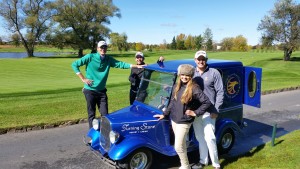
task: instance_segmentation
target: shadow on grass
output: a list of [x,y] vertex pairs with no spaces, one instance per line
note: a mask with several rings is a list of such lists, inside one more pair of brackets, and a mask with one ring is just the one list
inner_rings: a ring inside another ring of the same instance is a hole
[[[231,157],[224,157],[224,161],[222,161],[221,166],[225,166],[224,167],[229,164],[233,163],[237,161],[241,158],[246,158],[251,157],[257,153],[265,148],[266,144],[265,144],[258,146],[255,148],[250,152],[245,153],[237,156]],[[276,146],[282,143],[285,140],[280,140],[278,141],[273,145]]]
[[292,57],[290,61],[300,61],[300,57]]
[[[272,145],[265,143],[270,141],[270,139],[265,139],[268,138],[272,138],[272,132],[274,128],[272,125],[262,122],[250,119],[244,118],[244,120],[248,125],[248,127],[244,128],[243,129],[243,134],[238,136],[236,139],[236,143],[232,150],[227,154],[224,154],[219,157],[223,159],[225,159],[221,162],[221,166],[226,166],[237,161],[242,158],[247,157],[245,158],[251,157],[255,154],[262,150],[267,146],[265,145]],[[289,132],[286,129],[281,127],[277,127],[276,133],[276,137],[278,137]],[[275,140],[275,144],[274,146],[281,144],[284,140]],[[273,114],[280,114],[280,112],[278,111],[274,111]],[[263,121],[265,120],[261,119],[259,119]]]
[[49,94],[56,94],[60,93],[73,92],[82,90],[82,87],[78,87],[78,88],[60,89],[54,90],[43,90],[31,92],[24,92],[14,93],[10,93],[0,94],[1,99],[2,98],[15,97],[30,96],[33,96]]
[[[36,91],[26,92],[10,93],[0,94],[0,97],[3,98],[19,97],[30,96],[44,95],[49,94],[58,94],[70,92],[77,92],[82,90],[83,86],[81,87],[72,88],[64,89],[46,90],[42,90]],[[128,85],[128,83],[126,82],[122,82],[124,83],[112,84],[107,85],[108,90],[110,89],[108,88],[121,87]]]
[[[295,62],[300,62],[300,57],[292,57],[291,56],[290,61]],[[283,61],[283,58],[271,58],[267,61]]]
[[282,143],[284,140],[280,140],[278,141],[273,145],[276,146]]
[[253,151],[245,153],[245,154],[240,155],[232,157],[224,157],[224,161],[221,162],[221,166],[225,167],[227,165],[237,161],[238,159],[246,157],[251,157],[256,153],[257,153],[263,149],[266,145],[267,144],[262,144],[264,145],[257,146]]

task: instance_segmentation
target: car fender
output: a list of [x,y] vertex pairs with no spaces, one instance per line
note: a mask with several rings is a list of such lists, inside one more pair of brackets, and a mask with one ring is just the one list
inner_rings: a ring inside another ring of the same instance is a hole
[[126,138],[119,143],[113,145],[109,151],[108,154],[111,159],[116,160],[121,160],[127,157],[129,154],[137,149],[142,148],[142,147],[145,148],[145,147],[151,149],[149,150],[154,150],[158,152],[159,152],[159,147],[154,146],[155,144],[150,143],[152,142],[151,139],[149,139],[140,135],[134,135],[136,136],[131,136]]
[[[92,128],[91,127],[87,134],[87,137],[91,138],[92,141],[90,145],[91,147],[92,148],[96,150],[99,150],[100,146],[100,131],[96,130]],[[105,153],[103,152],[101,151],[101,153]]]
[[241,129],[240,128],[233,120],[228,118],[223,118],[225,119],[221,119],[217,120],[216,125],[216,133],[215,133],[217,140],[218,143],[219,141],[219,140],[222,134],[225,130],[229,128],[236,132],[241,133]]

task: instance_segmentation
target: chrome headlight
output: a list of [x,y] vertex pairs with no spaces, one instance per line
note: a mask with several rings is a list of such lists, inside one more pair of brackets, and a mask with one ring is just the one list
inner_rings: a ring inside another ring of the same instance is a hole
[[100,122],[98,119],[93,119],[92,124],[92,125],[94,129],[95,130],[99,130],[99,126]]
[[119,133],[118,133],[114,131],[110,131],[109,135],[110,139],[110,142],[113,144],[117,142],[120,136]]

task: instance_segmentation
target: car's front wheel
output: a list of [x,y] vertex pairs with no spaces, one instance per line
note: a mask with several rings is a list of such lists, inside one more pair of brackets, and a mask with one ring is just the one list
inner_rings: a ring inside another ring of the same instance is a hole
[[120,167],[126,169],[148,169],[151,167],[152,163],[152,153],[150,150],[142,148],[143,149],[140,149],[136,150],[132,153],[123,161],[118,164],[119,166]]

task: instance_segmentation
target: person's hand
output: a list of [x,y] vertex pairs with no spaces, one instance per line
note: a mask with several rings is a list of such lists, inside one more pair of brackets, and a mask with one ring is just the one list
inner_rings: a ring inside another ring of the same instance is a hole
[[216,113],[212,113],[211,112],[210,117],[213,119],[218,117],[218,114]]
[[87,79],[86,78],[81,80],[86,84],[90,86],[93,84],[93,80]]
[[148,65],[137,65],[137,68],[143,68]]
[[159,119],[157,120],[160,120],[164,118],[164,115],[163,115],[155,114],[157,115],[152,116]]
[[186,110],[185,114],[191,116],[195,117],[196,115],[194,111],[190,110]]
[[161,62],[165,61],[164,60],[164,57],[162,56],[160,56],[158,60]]

